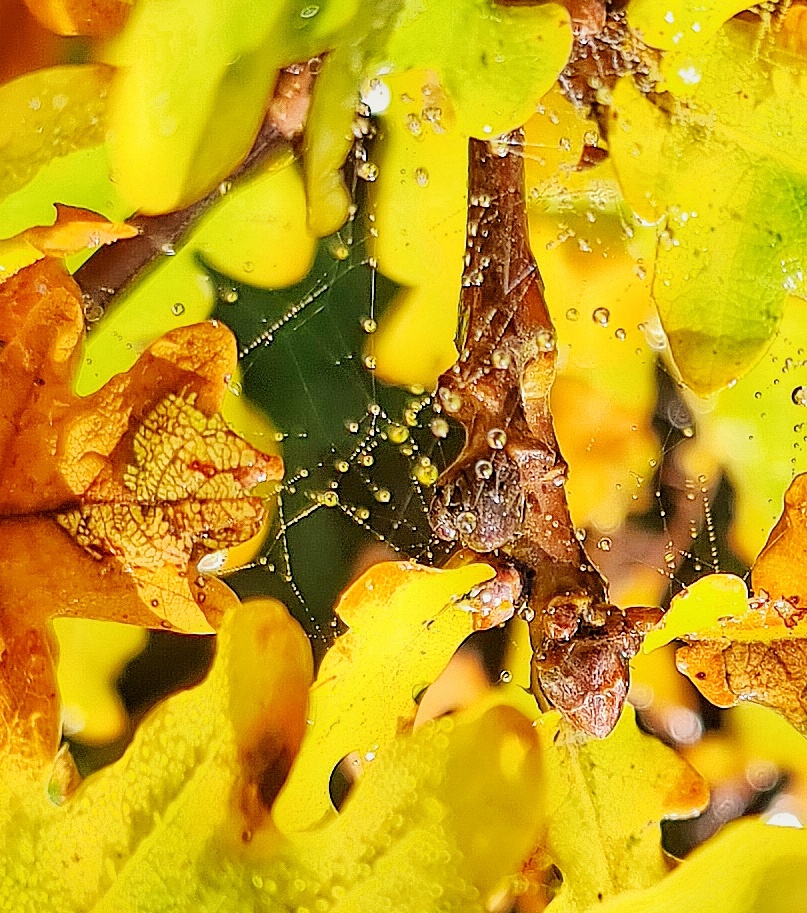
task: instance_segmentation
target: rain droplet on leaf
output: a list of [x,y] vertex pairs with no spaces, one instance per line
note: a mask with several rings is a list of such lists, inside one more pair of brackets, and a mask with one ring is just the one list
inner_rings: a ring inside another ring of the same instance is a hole
[[489,431],[487,435],[487,440],[490,447],[495,450],[500,450],[505,447],[507,440],[506,432],[502,429],[494,428]]
[[608,309],[604,307],[598,307],[593,311],[592,316],[594,322],[603,327],[607,327],[610,320],[610,313]]

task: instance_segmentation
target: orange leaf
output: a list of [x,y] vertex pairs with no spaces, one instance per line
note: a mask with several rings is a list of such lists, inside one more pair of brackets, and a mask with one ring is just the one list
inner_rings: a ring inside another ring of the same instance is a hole
[[40,22],[58,35],[81,35],[95,37],[107,37],[116,33],[123,25],[132,6],[132,0],[26,0],[27,6]]
[[58,743],[59,729],[49,618],[58,615],[76,615],[193,632],[211,632],[220,612],[196,566],[203,554],[243,541],[258,533],[264,517],[263,500],[248,493],[257,483],[281,477],[281,459],[261,453],[231,432],[217,413],[236,360],[235,340],[228,329],[215,321],[178,329],[151,345],[129,372],[113,377],[105,387],[87,398],[77,397],[70,388],[83,336],[82,296],[79,288],[55,260],[45,259],[25,269],[0,286],[0,604],[0,720],[0,754],[27,752],[29,760],[50,761]]
[[61,258],[85,249],[94,249],[121,239],[135,237],[138,233],[138,229],[125,223],[112,223],[99,214],[80,208],[56,204],[57,220],[52,226],[33,227],[20,235],[44,255]]

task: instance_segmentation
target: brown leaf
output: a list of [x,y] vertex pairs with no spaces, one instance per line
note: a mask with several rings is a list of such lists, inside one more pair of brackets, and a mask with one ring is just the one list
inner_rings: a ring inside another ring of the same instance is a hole
[[678,650],[676,660],[679,670],[689,677],[708,700],[719,707],[729,707],[744,699],[773,708],[782,714],[794,727],[807,737],[807,639],[782,639],[769,642],[725,642],[710,640],[695,642]]
[[103,216],[88,210],[55,203],[57,214],[56,222],[51,226],[39,226],[28,229],[20,236],[45,256],[61,258],[84,249],[94,249],[121,239],[135,237],[138,233],[138,229],[125,223],[112,223]]
[[231,331],[216,321],[179,329],[152,344],[128,373],[115,376],[96,394],[81,399],[72,392],[72,376],[80,355],[84,327],[81,291],[59,263],[47,258],[19,272],[0,287],[0,635],[3,653],[0,662],[0,755],[23,751],[32,759],[51,760],[59,732],[52,645],[47,620],[56,615],[76,615],[193,632],[211,632],[219,614],[214,600],[207,601],[205,578],[195,569],[202,554],[247,540],[259,531],[265,514],[262,499],[247,494],[256,483],[281,477],[281,459],[258,452],[227,429],[217,412],[237,356]]
[[804,567],[807,548],[807,474],[795,477],[786,494],[783,513],[753,567],[751,579],[755,595],[750,600],[744,581],[730,575],[708,575],[675,596],[661,629],[651,635],[646,646],[650,650],[675,638],[688,644],[677,651],[676,659],[679,670],[686,674],[706,698],[718,706],[729,707],[741,701],[753,701],[777,710],[807,736],[807,574]]

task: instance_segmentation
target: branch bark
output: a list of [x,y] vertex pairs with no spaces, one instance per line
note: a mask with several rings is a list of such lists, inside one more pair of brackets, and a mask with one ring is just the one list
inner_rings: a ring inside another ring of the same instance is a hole
[[619,609],[609,603],[606,581],[588,557],[573,528],[564,488],[567,470],[555,436],[549,401],[556,360],[555,334],[545,300],[543,282],[529,246],[524,188],[523,135],[519,130],[492,144],[471,139],[466,253],[461,295],[457,363],[439,379],[438,397],[441,408],[461,422],[467,432],[463,452],[438,481],[430,512],[431,528],[441,538],[492,558],[501,584],[518,571],[526,600],[533,651],[532,687],[537,698],[551,702],[577,727],[597,737],[606,736],[617,722],[628,691],[628,659],[637,651],[644,633],[659,619],[659,609]]

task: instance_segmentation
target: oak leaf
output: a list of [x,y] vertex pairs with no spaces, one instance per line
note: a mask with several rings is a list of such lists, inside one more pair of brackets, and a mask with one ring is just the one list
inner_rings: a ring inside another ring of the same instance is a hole
[[210,632],[218,617],[215,606],[206,611],[205,579],[194,570],[202,554],[245,540],[259,531],[264,515],[263,500],[246,494],[256,483],[281,476],[281,459],[264,455],[234,435],[216,414],[236,360],[235,342],[227,327],[208,322],[172,332],[152,345],[129,372],[112,378],[103,388],[87,398],[76,397],[70,386],[81,351],[84,326],[81,291],[58,262],[47,258],[23,270],[1,285],[0,406],[0,634],[3,650],[0,666],[0,757],[14,755],[35,767],[47,762],[60,738],[49,618],[59,615],[75,615],[192,632]]
[[21,269],[45,257],[62,258],[84,250],[92,250],[115,241],[136,236],[137,229],[124,223],[111,222],[94,212],[74,207],[55,204],[56,220],[53,225],[32,227],[9,239],[0,241],[0,283]]
[[347,590],[336,607],[336,613],[350,628],[334,645],[324,659],[311,692],[310,725],[293,773],[275,808],[275,817],[282,830],[297,831],[312,826],[334,812],[327,788],[332,771],[342,758],[356,750],[365,764],[398,732],[411,728],[417,709],[416,697],[440,674],[461,642],[475,630],[472,606],[459,599],[473,587],[493,575],[489,567],[478,564],[452,570],[436,570],[401,562],[376,564]]
[[807,833],[802,829],[770,826],[757,820],[743,820],[728,825],[720,834],[697,849],[674,871],[662,881],[645,891],[626,895],[597,908],[602,913],[709,913],[718,909],[723,913],[777,913],[804,909],[807,904]]
[[632,707],[627,705],[614,731],[603,740],[590,739],[573,730],[565,721],[553,726],[551,715],[542,716],[538,730],[544,747],[547,828],[544,850],[563,875],[563,883],[548,908],[553,913],[569,913],[590,908],[623,892],[648,887],[666,876],[669,866],[661,848],[660,822],[664,819],[692,817],[702,810],[708,802],[708,789],[699,774],[669,748],[637,728]]
[[[403,913],[433,913],[448,908],[481,913],[536,841],[541,822],[540,751],[533,724],[510,706],[487,707],[427,723],[412,734],[397,735],[370,766],[339,814],[320,827],[289,836],[279,833],[267,812],[304,732],[312,662],[306,635],[278,602],[264,599],[233,606],[223,622],[213,669],[201,686],[172,697],[143,723],[123,759],[89,778],[57,808],[31,783],[14,781],[0,795],[0,907],[25,913],[46,909],[54,913],[196,911],[202,898],[214,898],[219,911],[257,909],[291,913],[301,908],[362,910],[396,906]],[[411,596],[422,590],[424,616],[439,618],[443,596],[417,585]],[[383,648],[388,632],[380,624],[365,631],[369,653]],[[398,582],[424,579],[420,568],[399,568]],[[350,714],[353,692],[336,686],[345,713]],[[384,699],[385,679],[367,682],[377,701]],[[400,650],[400,665],[421,661],[417,651]],[[450,590],[459,585],[458,571],[444,574]],[[345,662],[335,670],[336,679],[353,674]],[[231,606],[236,600],[218,583],[222,601]],[[485,745],[485,762],[480,764],[479,745]],[[432,570],[427,579],[443,576]]]
[[807,611],[807,578],[802,567],[807,531],[804,516],[807,505],[807,476],[801,474],[792,482],[785,497],[784,511],[752,569],[751,580],[756,595],[750,600],[744,581],[730,575],[708,575],[675,597],[660,629],[650,634],[644,648],[648,651],[677,638],[687,643],[677,653],[677,665],[706,697],[717,706],[728,707],[746,699],[775,709],[807,736]]
[[61,35],[82,35],[94,37],[107,37],[115,33],[123,24],[133,4],[133,0],[26,0],[27,6],[40,22],[54,32]]

